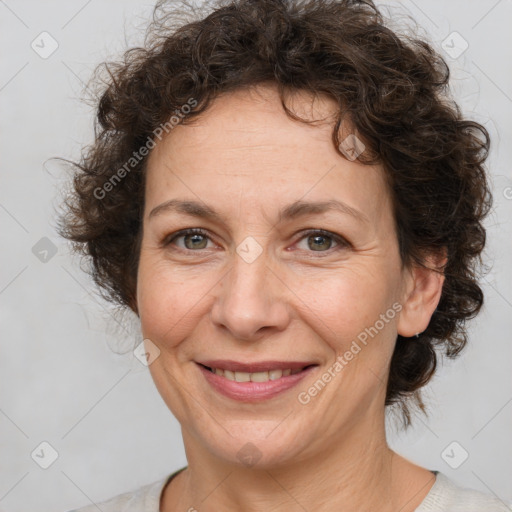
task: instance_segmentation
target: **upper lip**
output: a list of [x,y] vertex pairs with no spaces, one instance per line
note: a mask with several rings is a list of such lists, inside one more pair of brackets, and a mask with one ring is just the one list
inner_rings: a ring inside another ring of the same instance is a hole
[[311,361],[263,361],[246,363],[230,360],[203,360],[195,362],[207,367],[233,371],[252,373],[265,371],[291,369],[301,369],[305,367],[318,364]]

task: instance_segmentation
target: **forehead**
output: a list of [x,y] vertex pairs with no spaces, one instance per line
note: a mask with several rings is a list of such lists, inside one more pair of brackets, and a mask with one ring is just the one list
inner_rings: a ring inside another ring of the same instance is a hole
[[261,86],[256,88],[240,90],[217,97],[207,110],[194,119],[191,124],[177,126],[155,146],[148,159],[146,185],[146,217],[150,209],[163,202],[176,197],[198,200],[226,210],[235,205],[240,210],[242,202],[252,208],[278,211],[280,207],[300,199],[313,201],[340,200],[360,210],[370,218],[377,219],[382,216],[382,210],[389,207],[387,190],[382,169],[378,166],[370,166],[344,159],[334,148],[332,134],[336,103],[326,96],[313,97],[310,93],[298,93],[286,99],[287,106],[302,118],[317,120],[311,125],[289,118],[282,108],[277,90],[271,86]]

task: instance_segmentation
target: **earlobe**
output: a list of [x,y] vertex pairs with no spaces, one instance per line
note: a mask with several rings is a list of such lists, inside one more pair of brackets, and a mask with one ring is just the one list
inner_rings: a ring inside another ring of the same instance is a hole
[[402,309],[398,322],[397,327],[398,334],[405,337],[413,337],[422,332],[427,328],[431,318],[439,303],[445,278],[443,271],[447,259],[445,250],[442,254],[432,255],[425,260],[425,267],[420,266],[416,266],[409,270],[407,277],[409,284],[403,298]]

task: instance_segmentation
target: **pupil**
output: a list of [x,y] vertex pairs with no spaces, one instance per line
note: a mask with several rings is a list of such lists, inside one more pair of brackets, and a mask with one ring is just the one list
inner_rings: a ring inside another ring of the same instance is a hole
[[[309,247],[314,250],[319,249],[329,249],[331,244],[329,239],[330,238],[322,235],[316,235],[309,238],[314,240],[314,244],[309,244]],[[322,244],[321,240],[322,241],[323,239],[324,243]],[[317,244],[318,241],[320,241],[320,244]],[[329,240],[326,242],[324,241]]]
[[[185,239],[185,244],[189,249],[192,248],[192,249],[197,248],[204,248],[204,245],[202,246],[197,245],[196,242],[203,242],[203,245],[206,240],[201,234],[193,234],[191,235],[187,235]],[[187,244],[187,241],[191,241],[191,244]],[[188,246],[191,245],[191,247]]]

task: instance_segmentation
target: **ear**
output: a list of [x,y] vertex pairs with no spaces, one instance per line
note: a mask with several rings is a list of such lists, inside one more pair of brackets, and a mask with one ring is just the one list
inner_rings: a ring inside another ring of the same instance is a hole
[[447,261],[446,250],[444,249],[439,252],[430,254],[424,259],[425,267],[415,265],[411,268],[405,271],[404,278],[405,279],[401,304],[402,308],[397,325],[398,334],[405,337],[411,337],[426,330],[440,299],[445,278],[443,270]]

